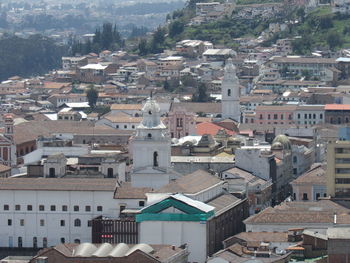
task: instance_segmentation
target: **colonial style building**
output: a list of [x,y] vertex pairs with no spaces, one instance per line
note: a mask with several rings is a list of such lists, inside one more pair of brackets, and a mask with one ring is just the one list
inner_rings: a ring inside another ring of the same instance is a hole
[[163,123],[160,118],[160,108],[156,101],[151,98],[145,104],[142,109],[143,119],[136,129],[136,134],[132,141],[133,155],[133,165],[131,181],[133,187],[147,187],[158,188],[168,184],[171,180],[176,178],[176,176],[170,167],[171,160],[170,159],[171,153],[170,143],[170,138],[167,127]]
[[240,110],[240,96],[239,81],[236,74],[236,68],[233,64],[232,59],[228,59],[225,68],[224,79],[223,79],[221,88],[222,90],[222,117],[226,119],[226,118],[230,118],[238,122],[240,122],[241,115]]

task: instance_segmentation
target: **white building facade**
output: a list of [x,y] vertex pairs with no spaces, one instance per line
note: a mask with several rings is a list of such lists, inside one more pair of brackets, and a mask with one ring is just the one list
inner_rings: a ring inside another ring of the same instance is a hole
[[56,245],[60,243],[87,242],[91,242],[91,220],[98,216],[103,216],[115,218],[119,215],[113,195],[116,183],[116,179],[81,179],[49,178],[6,178],[0,180],[0,246],[5,247],[46,247]]
[[222,118],[229,118],[234,120],[240,122],[241,115],[240,110],[240,96],[239,81],[236,74],[236,68],[233,64],[232,59],[228,59],[226,63],[224,77],[221,87],[222,91]]

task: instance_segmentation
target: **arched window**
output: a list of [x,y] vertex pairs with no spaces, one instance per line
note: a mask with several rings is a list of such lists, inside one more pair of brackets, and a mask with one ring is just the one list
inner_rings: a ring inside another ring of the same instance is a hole
[[158,154],[159,153],[155,152],[153,154],[153,165],[154,167],[158,167]]
[[81,220],[79,219],[75,219],[74,222],[74,226],[76,227],[80,227],[81,225]]
[[49,177],[55,177],[55,168],[49,168]]
[[228,89],[227,92],[227,96],[231,96],[231,89]]
[[43,248],[46,248],[47,246],[47,239],[45,236],[43,239]]
[[150,138],[152,138],[152,134],[150,133],[148,133],[147,137]]
[[113,178],[113,173],[114,175],[113,168],[108,168],[107,171],[107,177],[109,178]]
[[152,115],[152,111],[150,109],[148,113],[150,115]]
[[37,237],[33,237],[33,248],[37,248]]
[[18,247],[21,248],[23,247],[23,244],[22,237],[18,237]]

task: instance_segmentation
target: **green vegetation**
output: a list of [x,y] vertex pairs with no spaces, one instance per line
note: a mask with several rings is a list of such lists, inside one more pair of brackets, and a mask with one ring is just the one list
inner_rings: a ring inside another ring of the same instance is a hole
[[321,50],[328,49],[335,50],[341,47],[350,46],[350,16],[348,15],[336,14],[332,13],[330,7],[323,7],[315,10],[309,14],[304,18],[302,23],[291,28],[290,35],[299,36],[293,43],[293,49],[296,54],[308,54],[317,48]]
[[96,105],[97,99],[98,101],[98,90],[92,85],[90,85],[87,90],[86,93],[87,99],[89,104],[91,108],[94,108]]
[[117,30],[116,25],[113,26],[111,23],[103,23],[102,30],[99,28],[96,29],[94,37],[92,43],[89,39],[86,43],[82,43],[73,39],[71,45],[71,55],[82,54],[87,54],[91,52],[99,53],[104,50],[111,50],[113,51],[118,49],[124,45],[124,42],[120,34]]
[[12,35],[6,35],[0,39],[0,80],[4,80],[12,76],[17,75],[24,77],[28,77],[34,75],[39,75],[44,74],[53,69],[58,69],[61,65],[61,57],[66,54],[67,48],[68,47],[56,45],[53,40],[39,35],[33,35],[26,39],[17,37]]

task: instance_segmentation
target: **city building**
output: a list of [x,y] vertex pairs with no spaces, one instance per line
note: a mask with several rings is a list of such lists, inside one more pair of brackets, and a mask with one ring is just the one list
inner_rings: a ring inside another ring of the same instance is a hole
[[327,195],[330,195],[332,197],[336,197],[343,198],[350,197],[350,141],[345,141],[337,140],[339,141],[329,142],[327,146],[327,168],[326,172],[327,182]]

